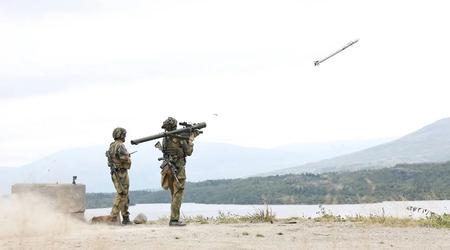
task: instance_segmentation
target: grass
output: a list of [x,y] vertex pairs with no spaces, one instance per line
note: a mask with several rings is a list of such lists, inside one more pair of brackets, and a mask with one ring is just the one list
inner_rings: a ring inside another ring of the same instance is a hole
[[227,213],[220,211],[219,212],[218,216],[214,217],[210,217],[198,216],[188,217],[184,216],[184,221],[190,223],[207,224],[211,223],[220,224],[227,224],[250,223],[272,223],[277,219],[271,208],[267,205],[262,209],[257,209],[252,213],[247,214],[249,215],[240,215],[234,214],[229,212]]
[[327,214],[313,219],[316,222],[330,222],[341,223],[345,222],[358,223],[366,225],[372,225],[377,224],[387,226],[396,226],[405,227],[418,226],[420,225],[417,220],[406,218],[407,219],[401,218],[390,217],[384,216],[358,216],[348,217],[336,216]]
[[[414,227],[418,226],[434,228],[450,228],[450,214],[439,215],[429,210],[421,208],[409,207],[407,209],[413,212],[423,213],[427,216],[421,219],[403,218],[399,218],[388,216],[371,215],[369,216],[359,216],[346,217],[338,215],[334,215],[326,211],[323,206],[319,205],[318,217],[313,218],[295,217],[284,219],[277,219],[271,208],[267,205],[262,209],[256,209],[254,212],[247,215],[240,215],[229,213],[219,212],[218,216],[214,217],[194,216],[183,216],[183,221],[195,224],[228,224],[251,223],[272,223],[278,221],[291,224],[291,222],[311,220],[315,222],[336,223],[343,223],[348,222],[353,223],[357,223],[365,225],[379,225],[397,227]],[[166,218],[159,218],[159,220],[147,222],[150,224],[166,224],[168,220],[167,216]]]
[[339,215],[334,215],[325,211],[325,209],[319,204],[319,212],[317,212],[320,216],[312,220],[319,222],[348,222],[359,223],[367,225],[377,224],[387,226],[407,227],[416,226],[420,226],[436,228],[450,228],[450,214],[439,215],[427,209],[412,207],[408,207],[407,209],[413,212],[418,212],[422,213],[426,215],[426,217],[421,219],[403,218],[399,218],[388,216],[379,216],[375,215],[365,216],[343,217]]
[[431,227],[436,228],[450,228],[450,214],[445,214],[441,215],[433,215],[424,219],[420,220],[419,222],[421,226]]
[[374,225],[376,224],[385,226],[400,227],[413,227],[420,226],[434,228],[450,228],[450,214],[445,214],[443,215],[436,215],[420,219],[403,218],[399,218],[386,216],[365,216],[345,217],[330,215],[323,216],[315,218],[314,217],[314,221],[319,222],[336,222],[334,223],[347,222],[358,223],[366,225]]
[[217,223],[225,224],[230,223],[240,223],[244,222],[251,223],[265,223],[269,222],[272,223],[275,221],[276,217],[275,215],[269,207],[267,204],[264,209],[256,209],[255,212],[249,214],[244,216],[235,215],[235,214],[219,212],[219,214],[215,219]]
[[249,223],[266,223],[268,222],[273,223],[275,220],[275,215],[268,206],[264,209],[258,209],[253,213],[248,214],[243,216],[230,213],[226,213],[219,211],[218,216],[214,217],[206,217],[200,216],[188,217],[184,217],[185,222],[204,224],[212,223],[219,224],[226,224]]

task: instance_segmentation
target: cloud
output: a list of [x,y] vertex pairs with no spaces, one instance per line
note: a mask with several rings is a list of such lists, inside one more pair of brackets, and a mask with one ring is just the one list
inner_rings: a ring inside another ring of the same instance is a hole
[[37,1],[33,0],[2,0],[0,3],[0,12],[9,16],[21,18],[33,18],[40,17],[45,14],[51,12],[76,12],[98,10],[101,5],[101,1],[91,0],[79,0],[75,1],[67,0],[41,0]]
[[[164,76],[170,78],[183,76],[188,77],[212,75],[225,75],[258,72],[270,68],[278,67],[290,63],[294,58],[286,52],[276,54],[266,50],[262,59],[262,53],[255,52],[249,53],[211,53],[207,54],[185,53],[163,53],[150,58],[136,57],[133,61],[123,62],[112,62],[105,64],[87,62],[83,64],[77,64],[48,67],[37,65],[38,69],[21,72],[19,68],[8,72],[4,69],[0,69],[4,74],[0,75],[0,99],[18,98],[37,95],[46,95],[50,93],[63,91],[69,89],[83,87],[91,85],[119,85],[137,81],[147,81]],[[236,65],[236,61],[241,62]],[[32,68],[31,64],[28,68]]]
[[24,77],[10,78],[0,77],[0,98],[13,98],[36,95],[44,95],[56,91],[60,91],[72,86],[78,86],[83,84],[79,80],[72,77],[62,77],[58,78],[54,76],[35,76],[31,77]]
[[[210,126],[202,139],[253,146],[270,146],[287,143],[397,136],[425,124],[449,115],[447,92],[448,79],[446,59],[450,56],[450,37],[444,31],[449,20],[446,5],[424,5],[419,1],[380,1],[365,3],[356,0],[332,1],[227,1],[104,1],[72,3],[46,0],[32,12],[32,8],[24,7],[38,5],[33,1],[19,1],[12,7],[13,1],[1,2],[0,7],[6,15],[0,15],[0,104],[1,130],[11,136],[8,140],[0,140],[3,162],[25,161],[60,149],[101,143],[110,139],[110,130],[119,124],[128,128],[138,137],[158,130],[161,121],[170,115],[182,120],[203,121],[204,114],[220,113],[217,124]],[[312,63],[359,37],[358,44],[316,68]],[[112,112],[109,104],[112,100],[121,103]]]

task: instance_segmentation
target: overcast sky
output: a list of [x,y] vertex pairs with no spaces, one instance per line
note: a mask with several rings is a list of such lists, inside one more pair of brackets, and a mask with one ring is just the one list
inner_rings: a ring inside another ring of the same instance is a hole
[[[448,1],[381,0],[373,1],[349,0],[268,1],[258,0],[198,0],[124,1],[102,0],[63,1],[59,0],[0,0],[0,166],[18,166],[67,148],[109,144],[113,127],[122,126],[128,130],[128,140],[159,133],[162,121],[169,115],[181,120],[208,122],[208,126],[199,141],[229,143],[246,146],[270,148],[285,144],[394,137],[404,135],[439,119],[450,116],[449,79],[450,40],[448,30],[450,19]],[[317,67],[313,63],[356,39],[361,39],[358,43]]]

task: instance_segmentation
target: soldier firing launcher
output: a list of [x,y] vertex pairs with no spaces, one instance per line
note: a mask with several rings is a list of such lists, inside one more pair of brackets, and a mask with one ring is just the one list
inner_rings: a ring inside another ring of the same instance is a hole
[[205,122],[197,123],[193,123],[193,124],[185,122],[180,122],[179,124],[184,127],[176,130],[163,132],[158,134],[145,137],[139,139],[131,140],[131,144],[133,145],[137,145],[143,142],[145,142],[157,139],[168,136],[181,137],[187,139],[190,133],[196,133],[200,134],[204,131],[200,131],[200,129],[204,128],[207,126]]

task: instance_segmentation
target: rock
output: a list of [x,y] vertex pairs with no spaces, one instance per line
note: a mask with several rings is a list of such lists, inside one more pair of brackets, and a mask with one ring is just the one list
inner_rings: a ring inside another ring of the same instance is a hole
[[143,213],[139,213],[135,218],[133,221],[135,224],[145,224],[147,222],[147,218]]
[[91,224],[103,223],[108,224],[120,224],[120,220],[117,219],[117,217],[113,217],[109,215],[104,215],[106,216],[95,216],[90,220]]

